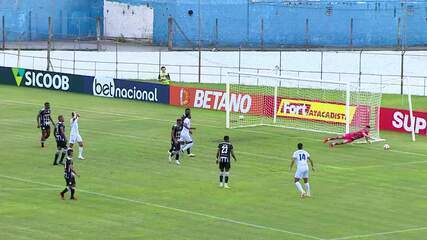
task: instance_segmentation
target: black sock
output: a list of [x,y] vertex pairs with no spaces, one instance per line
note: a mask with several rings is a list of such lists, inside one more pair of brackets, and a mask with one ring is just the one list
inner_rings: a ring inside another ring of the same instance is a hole
[[228,174],[229,175],[227,171],[225,174],[225,183],[228,183],[229,178]]
[[66,194],[64,193],[68,192],[68,188],[66,188],[60,193],[62,194]]
[[223,181],[223,174],[221,172],[219,176],[220,183],[224,182]]
[[74,198],[75,189],[73,188],[71,188],[71,198]]
[[59,156],[59,152],[56,152],[55,155],[53,164],[56,165],[57,165],[57,160]]
[[191,149],[189,147],[187,150],[187,154],[191,154]]
[[179,160],[179,154],[176,154],[175,156],[175,160]]
[[62,164],[65,156],[65,151],[63,151],[61,155],[61,158],[59,163]]

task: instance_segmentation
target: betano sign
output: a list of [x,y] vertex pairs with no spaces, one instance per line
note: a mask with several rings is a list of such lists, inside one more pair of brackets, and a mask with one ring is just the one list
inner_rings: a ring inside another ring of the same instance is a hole
[[[279,98],[278,103],[277,116],[284,118],[295,118],[310,121],[318,121],[330,123],[336,123],[345,124],[345,105],[337,103],[321,102],[296,99],[283,98]],[[224,91],[220,90],[208,89],[185,87],[171,86],[170,91],[170,104],[173,105],[216,110],[225,111],[226,101],[226,95]],[[247,113],[255,115],[273,116],[274,108],[272,103],[274,100],[273,96],[255,95],[244,93],[230,93],[230,106],[232,112],[241,113]],[[356,113],[357,107],[351,105],[350,110],[350,121],[352,121]]]
[[[170,99],[169,103],[172,105],[216,110],[225,111],[226,103],[226,95],[224,91],[220,90],[207,89],[186,87],[170,86]],[[251,110],[254,103],[254,97],[248,94],[236,94],[232,93],[230,96],[230,101],[231,111],[235,112],[244,113],[249,113]]]

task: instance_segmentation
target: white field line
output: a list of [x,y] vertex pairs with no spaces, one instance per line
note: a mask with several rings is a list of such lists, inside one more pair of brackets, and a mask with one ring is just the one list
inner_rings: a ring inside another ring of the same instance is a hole
[[[392,166],[402,166],[416,164],[420,164],[427,163],[427,159],[423,161],[419,161],[403,162],[393,163],[386,165],[372,165],[353,167],[342,167],[331,165],[325,164],[321,164],[317,166],[333,169],[340,170],[354,170],[367,169],[380,168],[384,168]],[[135,135],[127,134],[123,134],[108,132],[88,130],[83,130],[86,132],[97,134],[112,136],[117,137],[137,139],[144,140],[148,138]],[[253,153],[244,151],[236,151],[236,153],[241,154],[252,156],[265,159],[270,159],[284,161],[288,159],[270,155],[260,154]],[[404,154],[410,154],[422,157],[427,156],[427,155],[416,153],[408,153],[403,151],[389,150],[396,152]],[[197,145],[198,148],[205,149],[212,149],[201,145]],[[0,124],[4,124],[6,125],[9,121],[6,123],[2,123],[0,118]],[[149,144],[154,144],[159,142],[152,142]],[[164,141],[165,143],[169,143],[169,141]],[[28,122],[26,121],[20,121],[23,122]],[[155,138],[150,138],[151,140]]]
[[[174,123],[174,121],[164,119],[145,117],[140,117],[140,116],[127,113],[111,112],[96,111],[87,109],[83,109],[79,108],[79,111],[92,113],[94,112],[100,114],[110,115],[123,117],[127,117],[129,119],[121,120],[112,120],[115,121],[125,121],[130,120],[134,121],[139,120],[150,120],[163,122]],[[31,105],[40,106],[40,103],[29,102],[9,100],[2,100],[2,102],[25,105]],[[244,128],[240,128],[239,131],[247,132],[252,133],[277,136],[276,134],[262,131],[251,130]],[[389,150],[391,151],[399,153],[418,156],[427,157],[427,154],[424,154],[404,151],[396,150]],[[208,124],[198,124],[199,126],[208,127],[212,128],[225,129],[224,127],[220,127]],[[300,139],[304,139],[315,142],[321,142],[322,139],[317,140],[317,139],[305,137],[297,137]],[[58,105],[60,108],[72,110],[77,110],[68,106]],[[340,169],[356,169],[354,168],[349,168],[343,167],[331,166],[331,168]],[[207,123],[211,122],[218,123],[215,121],[205,121],[199,121]],[[374,168],[378,167],[381,165],[376,165],[371,167]],[[363,169],[369,166],[361,167],[359,168]],[[400,163],[395,165],[401,165]],[[413,163],[418,163],[417,161]],[[262,155],[257,155],[260,156]],[[325,166],[327,165],[322,165]]]
[[[354,167],[342,167],[330,165],[323,164],[319,165],[321,166],[333,169],[342,170],[355,170],[362,169],[379,168],[383,168],[389,166],[396,166],[416,164],[427,163],[427,159],[426,161],[420,161],[404,162],[394,163],[387,165],[373,165]],[[163,119],[149,118],[140,118],[134,115],[106,112],[100,112],[96,111],[96,113],[103,114],[107,114],[125,117],[129,117],[135,119],[135,118],[143,120],[164,121],[172,123],[173,121]],[[96,131],[84,130],[87,132],[92,132],[97,134],[101,134],[122,137],[126,137],[138,139],[148,139],[142,137],[133,135],[125,134],[117,134],[109,132]],[[263,154],[259,154],[241,151],[236,151],[236,153],[240,153],[257,157],[270,159],[281,160],[285,160],[287,159],[267,155]],[[416,153],[397,150],[390,150],[390,151],[398,153],[411,155],[423,157],[427,157],[427,154]],[[7,100],[6,102],[10,102],[14,103],[32,105],[41,105],[39,104]],[[247,130],[247,132],[266,134],[266,132],[260,131],[251,130]],[[216,128],[221,128],[216,126],[208,125],[200,125],[202,126]],[[306,139],[317,142],[321,140],[315,140],[312,138],[306,138]],[[62,108],[67,108],[71,109],[73,108],[65,107],[59,106]],[[88,110],[82,110],[89,112],[95,112]],[[198,147],[203,147],[199,145]],[[1,118],[0,122],[2,122]],[[269,134],[272,135],[272,133]]]
[[[158,121],[172,123],[176,122],[164,119],[145,117],[140,117],[140,116],[127,113],[111,112],[105,112],[96,110],[85,109],[79,108],[78,110],[81,112],[87,112],[92,113],[94,112],[100,114],[110,115],[123,117],[132,118],[127,120],[149,120]],[[40,103],[19,101],[11,100],[4,100],[4,98],[1,102],[16,104],[27,105],[40,106]],[[239,128],[239,131],[268,135],[273,135],[277,136],[277,134],[261,131],[251,130],[243,128]],[[418,156],[427,157],[427,154],[417,153],[398,150],[389,150],[391,151],[399,153],[413,155]],[[202,124],[197,124],[197,125],[206,127],[222,129],[225,129],[225,127],[220,127],[212,125]],[[320,142],[324,140],[322,139],[317,140],[313,138],[303,137],[297,137],[301,139],[306,139],[313,142]],[[62,105],[57,105],[58,107],[75,111],[77,109]],[[217,123],[217,121],[208,121],[204,120],[199,122],[212,123]],[[122,121],[120,120],[112,120],[115,121]],[[339,166],[334,168],[340,168]]]
[[388,150],[390,151],[404,154],[413,155],[423,157],[427,157],[427,154],[416,153],[414,152],[409,152],[397,150]]
[[[197,212],[170,207],[138,200],[130,199],[122,197],[107,194],[99,193],[80,189],[77,191],[93,195],[110,199],[117,200],[139,204],[183,213],[187,214],[200,216],[204,217],[223,221],[245,226],[261,229],[301,236],[307,238],[321,240],[326,240],[324,239],[313,236],[270,227],[266,226],[243,222],[230,219]],[[347,240],[361,238],[366,238],[384,235],[390,235],[392,234],[409,232],[427,230],[427,227],[419,227],[413,228],[400,230],[360,235],[354,235],[343,237],[327,239],[330,240]],[[25,188],[31,190],[38,189],[53,190],[57,190],[57,188],[61,188],[61,186],[29,180],[20,178],[3,175],[0,174],[0,177],[10,180],[18,181],[22,182],[53,187],[58,187],[56,188]]]
[[1,188],[1,191],[49,191],[58,190],[57,188]]
[[[174,121],[164,119],[145,117],[140,117],[140,116],[127,113],[111,112],[107,112],[84,109],[79,108],[78,110],[82,112],[88,112],[92,113],[94,112],[100,114],[110,115],[131,118],[122,121],[131,120],[133,121],[136,120],[150,120],[163,122],[174,123]],[[40,103],[19,101],[9,100],[2,100],[1,102],[16,104],[27,105],[31,105],[40,106]],[[277,134],[261,131],[251,130],[243,128],[240,128],[239,131],[254,133],[259,134],[269,135],[273,135],[277,136]],[[418,156],[427,157],[427,154],[417,153],[398,150],[391,150],[389,151],[405,154],[413,155]],[[204,127],[216,128],[221,129],[225,129],[224,127],[220,127],[212,125],[202,124],[196,124]],[[306,139],[310,141],[317,142],[321,142],[323,139],[316,140],[318,139],[303,137],[297,137],[301,139]],[[76,110],[77,109],[62,105],[58,105],[60,108],[72,110]],[[202,122],[209,123],[209,122],[213,123],[217,123],[217,121],[209,121],[203,120]],[[115,121],[120,121],[122,120],[112,120]]]
[[427,230],[427,226],[423,226],[425,227],[421,227],[406,229],[393,231],[385,232],[381,232],[369,234],[359,235],[355,235],[343,237],[336,238],[330,239],[328,240],[344,240],[357,239],[374,237],[379,236],[396,234],[401,233],[411,232],[418,231]]
[[[51,232],[42,231],[42,230],[35,229],[28,227],[15,225],[9,224],[5,224],[7,225],[0,225],[0,228],[5,228],[7,231],[9,228],[13,228],[17,229],[22,232],[33,233],[40,233],[45,235],[49,235],[55,239],[62,239],[63,235],[56,234]],[[27,238],[30,239],[34,239],[33,237],[31,238]],[[14,235],[10,234],[8,234],[12,236]]]
[[[211,215],[193,211],[171,207],[139,200],[136,200],[123,197],[117,196],[101,193],[80,189],[77,190],[80,192],[96,196],[118,201],[134,203],[135,204],[139,204],[151,207],[163,209],[171,211],[178,212],[189,215],[193,215],[212,219],[235,224],[253,228],[272,231],[276,232],[285,233],[291,235],[299,236],[307,239],[324,240],[324,239],[317,237],[305,234],[290,231],[256,224],[244,222],[222,217]],[[46,183],[15,177],[0,174],[0,177],[5,179],[34,184],[45,186],[62,188],[60,187],[62,186]]]
[[[124,117],[143,120],[151,120],[155,121],[160,122],[174,123],[175,121],[164,119],[145,117],[140,117],[140,116],[127,113],[111,112],[104,112],[102,111],[79,108],[78,111],[81,112],[97,113],[100,114],[116,116]],[[40,106],[40,103],[28,102],[9,100],[2,100],[2,102],[16,104],[27,105]],[[270,135],[277,136],[277,134],[268,132],[251,130],[247,129],[242,129],[242,128],[238,130],[240,131],[266,135]],[[224,123],[224,127],[221,127],[209,124],[201,124],[197,123],[197,126],[200,126],[220,129],[225,130],[225,125]],[[74,111],[76,111],[76,109],[68,106],[60,105],[56,105],[57,107]],[[297,137],[300,139],[306,139],[312,141],[320,141],[318,142],[324,141],[321,139],[317,140],[312,138],[304,137]],[[211,123],[218,123],[218,121],[212,121],[204,120],[202,121],[198,120],[198,122]]]
[[[82,190],[79,191],[94,195],[102,196],[108,198],[132,202],[152,206],[193,214],[226,221],[226,218],[217,217],[199,213],[192,212],[187,210],[182,210],[145,202],[113,196]],[[385,235],[415,231],[425,230],[427,227],[422,227],[418,228],[414,228],[402,230],[361,235],[355,235],[344,237],[328,239],[331,240],[343,240],[376,236]],[[134,115],[121,113],[116,113],[96,111],[96,113],[109,115],[113,115],[125,117],[131,117],[142,120],[148,120],[163,121],[172,123],[173,121],[163,119],[149,118],[140,118]],[[384,165],[379,165],[363,166],[350,168],[322,165],[333,169],[346,170],[351,170],[382,167],[387,167]],[[265,229],[293,234],[285,230],[283,230],[267,227],[236,221],[229,219],[233,223]],[[416,153],[397,150],[390,150],[393,152],[418,156],[427,157],[427,154]],[[246,154],[255,156],[283,160],[281,158],[246,152],[239,152]],[[129,135],[108,133],[103,133],[104,134],[115,136],[136,138],[139,139],[143,139],[142,137]],[[411,162],[404,162],[391,165],[404,165],[411,164],[426,163],[427,161],[415,161]],[[5,102],[32,105],[39,105],[41,104],[16,101],[6,100]],[[246,131],[261,134],[268,134],[273,135],[275,134],[251,130]],[[223,128],[210,125],[201,125],[203,126],[215,128]],[[62,106],[59,107],[72,110],[73,108]],[[312,236],[305,236],[314,239],[322,239]],[[92,112],[94,111],[81,109],[80,111]],[[313,141],[321,141],[310,138],[304,138]],[[46,185],[45,183],[31,182],[32,183]],[[20,179],[14,179],[22,181],[23,180],[28,182],[28,180]],[[6,177],[0,174],[0,177]],[[47,184],[51,186],[56,186],[54,185]],[[9,178],[13,179],[15,178],[11,177]]]

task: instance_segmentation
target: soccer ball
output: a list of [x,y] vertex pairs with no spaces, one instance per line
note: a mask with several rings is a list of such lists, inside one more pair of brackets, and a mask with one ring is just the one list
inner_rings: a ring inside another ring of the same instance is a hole
[[243,120],[244,118],[243,114],[242,116],[241,114],[239,117],[239,120]]
[[384,144],[384,150],[389,150],[390,149],[390,145],[388,144]]

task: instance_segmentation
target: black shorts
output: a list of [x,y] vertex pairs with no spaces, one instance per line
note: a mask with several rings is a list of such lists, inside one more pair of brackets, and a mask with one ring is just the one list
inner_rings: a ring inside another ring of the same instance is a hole
[[181,143],[177,141],[176,143],[173,143],[173,150],[176,151],[180,151],[181,147]]
[[60,148],[64,149],[67,149],[67,145],[66,141],[56,141],[57,145],[57,149],[62,149]]
[[50,128],[50,125],[42,125],[41,128],[42,131],[50,130],[51,126]]
[[75,177],[69,177],[71,178],[64,177],[66,184],[66,186],[70,186],[75,187],[76,183],[75,181]]
[[231,166],[230,162],[219,162],[219,168],[221,171],[228,170],[232,167]]

